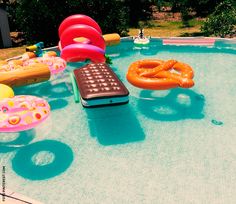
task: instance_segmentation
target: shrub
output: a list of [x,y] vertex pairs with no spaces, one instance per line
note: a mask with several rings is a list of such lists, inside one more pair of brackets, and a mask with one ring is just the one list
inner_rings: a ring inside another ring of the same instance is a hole
[[182,14],[183,9],[187,9],[193,11],[195,11],[197,16],[206,16],[213,12],[217,4],[225,0],[200,0],[196,1],[192,0],[169,0],[168,2],[170,3],[173,12],[181,11]]
[[151,19],[152,15],[152,12],[151,7],[153,4],[153,0],[124,0],[125,4],[128,9],[128,13],[129,15],[127,16],[129,21],[129,25],[133,27],[139,27],[139,21],[145,21]]
[[85,14],[86,14],[95,19],[101,27],[104,34],[105,33],[111,33],[115,32],[119,33],[121,36],[126,36],[128,32],[128,20],[127,15],[128,17],[128,10],[123,1],[111,0],[95,0],[97,1],[91,0],[87,1],[89,0],[85,1],[84,6],[83,13],[86,12]]
[[195,1],[191,0],[187,0],[188,4],[189,7],[194,11],[196,11],[197,16],[201,16],[205,17],[210,14],[214,11],[216,7],[219,3],[225,1],[223,0],[201,0]]
[[209,17],[205,22],[201,28],[202,32],[207,36],[211,35],[223,37],[235,35],[236,33],[236,9],[232,1],[228,0],[226,0],[218,5],[215,10]]
[[191,16],[189,14],[188,8],[184,7],[180,10],[181,12],[181,17],[182,23],[184,28],[190,27],[189,21],[191,18]]
[[43,41],[47,47],[48,46],[57,44],[58,40],[58,28],[63,19],[73,14],[79,13],[87,15],[91,17],[97,21],[104,33],[118,32],[119,34],[124,35],[127,33],[127,29],[128,27],[126,17],[126,10],[123,5],[122,1],[112,0],[95,0],[97,1],[89,0],[86,1],[82,0],[60,0],[56,1],[42,0],[20,0],[18,6],[16,10],[16,14],[17,22],[21,31],[25,32],[25,36],[28,43],[33,43]]
[[4,1],[0,1],[0,8],[1,8],[6,11],[8,15],[8,19],[11,32],[12,31],[17,31],[17,26],[15,18],[16,19],[15,11],[17,6],[17,1],[5,0]]

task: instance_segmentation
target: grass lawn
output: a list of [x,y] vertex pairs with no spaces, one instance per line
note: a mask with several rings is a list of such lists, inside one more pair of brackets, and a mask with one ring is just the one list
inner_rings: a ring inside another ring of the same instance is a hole
[[26,46],[21,46],[23,47],[18,47],[10,48],[0,49],[0,60],[2,60],[16,56],[23,54],[25,51]]
[[[202,34],[200,30],[201,26],[203,23],[203,21],[193,19],[189,21],[189,25],[188,27],[184,27],[181,21],[148,21],[148,25],[147,23],[143,23],[144,31],[145,35],[155,37],[184,37],[184,36],[188,37],[197,36],[201,36]],[[134,36],[138,34],[139,29],[132,28],[128,31],[130,36]]]
[[[182,22],[178,21],[149,21],[146,23],[141,23],[143,26],[145,35],[147,36],[158,37],[171,37],[192,36],[200,36],[201,34],[200,28],[203,22],[203,21],[193,19],[189,21],[189,26],[184,28]],[[25,51],[25,47],[27,46],[23,46],[21,47],[1,49],[0,50],[0,60],[2,60],[23,54]],[[134,28],[130,28],[129,33],[127,33],[131,36],[136,36],[138,33],[139,29]]]

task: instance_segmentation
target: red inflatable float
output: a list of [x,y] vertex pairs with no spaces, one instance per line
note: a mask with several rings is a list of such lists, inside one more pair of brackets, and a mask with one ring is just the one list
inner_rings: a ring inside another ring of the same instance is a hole
[[59,33],[59,38],[64,31],[64,30],[73,25],[81,24],[90,26],[94,28],[101,34],[102,34],[102,31],[100,27],[96,22],[96,21],[91,18],[88,16],[80,14],[74,14],[76,15],[72,15],[63,20],[59,27],[58,31]]
[[105,42],[103,38],[101,29],[97,23],[91,18],[85,15],[77,14],[68,17],[64,20],[59,27],[59,33],[60,41],[58,46],[61,51],[61,57],[68,62],[72,62],[81,61],[89,59],[93,62],[98,63],[102,63],[106,61],[105,54],[105,46],[106,48]]

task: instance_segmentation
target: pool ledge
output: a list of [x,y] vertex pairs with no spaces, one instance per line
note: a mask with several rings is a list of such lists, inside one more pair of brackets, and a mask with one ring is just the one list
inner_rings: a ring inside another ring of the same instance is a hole
[[[227,38],[207,37],[164,37],[166,38],[160,37],[151,37],[151,41],[156,42],[158,42],[158,45],[163,46],[167,45],[184,46],[205,46],[217,48],[221,48],[230,49],[236,51],[236,38]],[[133,41],[133,37],[131,36],[127,36],[129,37],[121,37],[121,42]],[[49,47],[42,50],[49,51],[58,51],[58,46],[52,46],[54,47]],[[21,54],[20,56],[16,56],[11,58],[6,59],[7,61],[21,58]]]

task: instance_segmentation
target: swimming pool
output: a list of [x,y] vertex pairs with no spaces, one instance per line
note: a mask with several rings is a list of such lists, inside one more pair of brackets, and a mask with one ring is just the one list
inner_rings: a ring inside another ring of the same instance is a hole
[[[40,96],[47,100],[51,106],[51,115],[49,119],[34,129],[18,133],[1,133],[0,154],[1,165],[5,173],[6,187],[24,195],[48,204],[61,203],[234,203],[236,197],[234,191],[236,187],[235,161],[236,155],[235,145],[236,119],[236,83],[235,79],[236,73],[236,44],[226,40],[217,40],[213,46],[186,46],[162,45],[162,39],[151,39],[150,46],[136,47],[130,39],[124,39],[120,45],[108,48],[107,52],[113,60],[112,68],[130,91],[129,103],[125,105],[95,108],[83,108],[79,102],[75,104],[69,74],[74,69],[83,63],[69,64],[68,69],[59,77],[43,83],[15,89],[15,95],[25,94]],[[129,84],[126,79],[126,73],[129,65],[136,60],[148,58],[169,59],[174,59],[187,63],[193,67],[195,72],[195,86],[190,89],[183,89],[179,88],[166,91],[149,91],[139,89]]]

